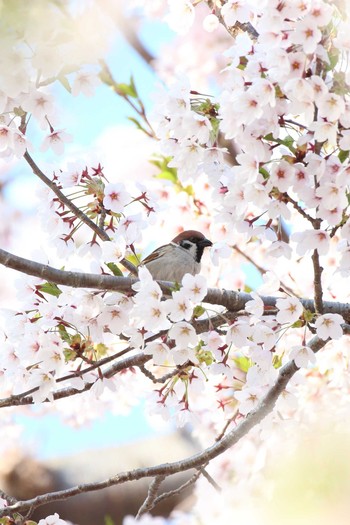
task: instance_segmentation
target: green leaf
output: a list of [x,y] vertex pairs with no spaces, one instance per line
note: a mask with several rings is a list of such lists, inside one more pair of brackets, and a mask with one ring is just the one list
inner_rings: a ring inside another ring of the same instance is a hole
[[240,370],[244,372],[248,372],[248,371],[252,365],[252,363],[251,359],[245,356],[239,356],[241,357],[236,357],[233,359],[236,365]]
[[57,77],[62,86],[69,92],[67,93],[71,93],[71,87],[69,82],[66,76],[62,74],[61,74]]
[[127,117],[127,119],[134,123],[139,130],[144,132],[144,133],[148,134],[148,132],[140,123],[136,118],[132,117]]
[[52,295],[56,297],[60,297],[59,296],[62,292],[55,283],[47,282],[38,286],[38,290],[43,293],[46,293]]
[[296,150],[294,146],[294,141],[293,137],[289,136],[289,135],[283,139],[277,138],[275,138],[272,134],[271,132],[263,137],[265,141],[273,142],[277,144],[283,145],[287,147],[294,154]]
[[70,344],[71,340],[71,336],[70,335],[67,331],[65,326],[61,324],[58,326],[59,334],[60,336],[63,341],[69,344]]
[[72,348],[65,348],[63,351],[64,357],[66,362],[73,361],[77,358],[77,353],[76,351],[71,349]]
[[119,267],[113,262],[108,262],[110,263],[106,263],[106,265],[112,272],[114,276],[123,276],[123,274]]
[[266,181],[269,177],[269,173],[265,168],[261,167],[259,169],[259,173],[263,175],[263,176]]
[[140,263],[141,259],[141,254],[139,253],[135,254],[131,254],[126,257],[126,260],[133,264],[134,266],[138,267]]
[[3,525],[13,525],[14,521],[13,519],[8,516],[4,516],[6,517],[0,518],[0,524]]
[[340,150],[338,156],[339,159],[342,164],[349,156],[349,150]]
[[209,366],[214,362],[214,358],[211,352],[207,350],[208,351],[201,350],[197,351],[196,355],[200,362],[200,363],[204,363],[203,362],[208,366]]
[[136,86],[134,80],[133,76],[131,74],[130,81],[130,87],[134,94],[134,98],[138,98],[138,94]]
[[193,317],[194,319],[199,317],[203,315],[206,311],[201,305],[198,305],[194,308],[193,313]]
[[96,358],[99,359],[107,354],[108,348],[105,344],[101,343],[99,343],[95,345],[94,348],[96,354]]
[[132,98],[136,98],[138,97],[133,80],[131,78],[130,84],[122,83],[115,83],[115,89],[119,95],[126,96],[128,96]]
[[155,178],[164,180],[168,180],[175,184],[176,183],[178,182],[177,174],[171,171],[165,170],[163,172],[162,170],[159,174],[155,175]]
[[337,48],[333,47],[332,47],[330,51],[328,52],[329,64],[326,64],[326,68],[329,72],[329,70],[333,70],[338,62],[340,54],[339,50]]
[[279,369],[282,365],[282,363],[283,355],[276,355],[276,353],[273,357],[272,362],[273,366],[275,369]]
[[288,136],[280,141],[279,142],[287,147],[291,152],[295,152],[294,141],[293,137],[292,137],[288,135]]

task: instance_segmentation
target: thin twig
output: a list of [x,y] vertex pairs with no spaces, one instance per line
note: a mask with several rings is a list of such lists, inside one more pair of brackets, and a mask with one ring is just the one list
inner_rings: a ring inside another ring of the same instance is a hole
[[221,13],[221,7],[227,3],[227,1],[221,0],[221,6],[217,9],[215,9],[217,7],[217,3],[212,0],[208,1],[208,5],[212,10],[214,9],[218,18],[220,22],[230,35],[235,38],[239,31],[245,32],[249,34],[249,35],[254,41],[258,39],[259,34],[256,30],[251,23],[241,23],[237,21],[233,26],[228,26],[225,21]]
[[[267,272],[267,270],[261,266],[248,254],[244,251],[240,249],[237,245],[233,245],[233,249],[243,257],[249,262],[258,270],[261,275],[265,275]],[[296,294],[291,288],[281,281],[280,280],[281,288],[284,290],[288,293],[294,296],[296,296]]]
[[[101,240],[106,241],[110,240],[110,238],[106,232],[96,224],[67,197],[64,194],[53,181],[48,178],[39,167],[27,151],[26,151],[23,157],[32,169],[33,173],[52,190],[58,198],[73,214],[76,217],[89,227]],[[122,259],[120,262],[126,269],[134,275],[137,275],[137,270],[134,265],[125,259]]]
[[314,249],[312,256],[313,265],[314,271],[314,306],[316,314],[322,314],[324,310],[323,301],[323,294],[321,277],[322,275],[323,269],[320,264],[318,251]]
[[155,501],[160,488],[161,483],[164,481],[165,477],[164,475],[157,475],[153,480],[150,485],[147,496],[144,502],[139,509],[135,518],[138,519],[144,514],[148,512],[153,509],[155,505]]
[[[133,98],[127,94],[123,91],[115,80],[109,68],[104,60],[100,60],[101,69],[100,78],[102,82],[108,86],[119,96],[129,104],[129,105],[143,121],[147,125],[148,129],[142,126],[141,129],[149,138],[159,140],[156,133],[148,119],[144,105],[141,99],[137,96]],[[134,100],[137,100],[139,107],[135,104]]]
[[[181,460],[149,467],[139,468],[121,473],[102,481],[83,484],[66,489],[37,496],[29,500],[19,501],[0,510],[0,517],[27,512],[30,508],[34,509],[48,503],[66,499],[79,494],[92,492],[123,483],[148,477],[161,476],[167,477],[178,472],[201,468],[220,455],[234,445],[267,416],[273,409],[277,400],[286,387],[289,381],[298,370],[293,360],[280,369],[276,382],[268,391],[257,407],[253,410],[233,429],[220,440],[201,452]],[[307,344],[315,353],[327,343],[316,336]]]
[[216,491],[221,492],[222,489],[221,488],[210,475],[205,469],[204,466],[201,470],[202,475],[206,478],[209,483],[214,487]]
[[69,198],[65,196],[63,192],[58,188],[56,184],[45,175],[35,162],[28,152],[27,150],[23,157],[29,165],[34,173],[41,181],[45,183],[58,198],[62,203],[66,205],[71,212],[91,229],[95,232],[98,237],[105,241],[110,239],[107,233],[96,224],[83,212],[76,206],[72,202]]
[[298,202],[288,195],[288,193],[283,193],[283,198],[288,202],[292,204],[292,205],[298,213],[302,216],[314,226],[318,219],[315,219],[307,213],[305,211],[299,204]]
[[190,479],[181,485],[176,489],[163,493],[156,498],[154,502],[154,506],[155,506],[160,502],[173,496],[177,496],[178,495],[191,486],[198,480],[202,473],[201,469],[197,469],[197,470]]

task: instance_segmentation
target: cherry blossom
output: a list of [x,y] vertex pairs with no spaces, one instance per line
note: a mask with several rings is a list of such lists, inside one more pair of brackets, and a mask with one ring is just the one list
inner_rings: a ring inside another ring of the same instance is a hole
[[169,318],[174,322],[184,320],[188,321],[191,319],[193,310],[193,305],[189,297],[191,292],[182,289],[181,291],[174,292],[172,295],[172,299],[167,300],[165,304],[167,309],[169,313]]
[[309,347],[305,346],[296,346],[291,348],[290,358],[294,360],[295,364],[300,368],[309,366],[310,364],[312,365],[316,363],[316,357],[313,351]]
[[47,125],[47,119],[51,120],[54,114],[54,99],[50,94],[40,90],[33,91],[23,100],[22,105],[24,109],[32,114],[34,118],[38,120],[41,128],[44,129]]
[[65,147],[65,143],[70,143],[73,139],[72,135],[68,133],[63,130],[53,130],[50,134],[46,136],[41,146],[41,151],[45,152],[50,148],[58,155],[63,154]]
[[342,316],[338,314],[323,314],[316,320],[315,325],[318,336],[324,340],[326,340],[329,338],[334,339],[338,339],[343,336],[343,331],[341,326],[344,321]]
[[107,241],[102,244],[102,250],[103,256],[106,262],[112,262],[116,263],[122,261],[120,260],[124,258],[126,249],[126,244],[124,238],[119,238],[118,242],[112,241]]
[[144,349],[144,353],[152,356],[154,363],[161,365],[166,365],[171,359],[171,353],[169,347],[164,343],[155,341],[147,344]]
[[59,518],[59,516],[56,512],[55,514],[45,517],[47,518],[41,519],[39,520],[38,525],[66,525],[68,522]]
[[249,388],[245,388],[240,391],[235,391],[234,396],[239,402],[239,410],[241,414],[245,415],[252,411],[258,404],[261,398],[261,388],[251,387]]
[[104,189],[104,196],[103,203],[105,207],[115,213],[119,213],[123,210],[125,205],[132,199],[129,194],[126,190],[124,184],[120,183],[107,183]]
[[264,305],[262,300],[258,294],[252,291],[251,296],[252,296],[252,300],[248,301],[245,306],[245,311],[254,315],[259,318],[262,317],[264,310]]
[[195,303],[203,300],[207,293],[207,285],[206,280],[203,276],[199,275],[193,276],[187,273],[182,280],[182,290],[187,294],[189,299]]
[[242,347],[250,344],[249,343],[248,339],[252,333],[252,329],[246,320],[241,319],[230,326],[227,332],[226,337],[226,343],[229,344],[233,343],[237,347]]
[[303,307],[301,303],[298,298],[292,297],[277,299],[276,303],[276,307],[277,307],[279,311],[276,317],[278,322],[282,324],[288,323],[292,324],[299,319],[303,312]]
[[247,22],[251,19],[252,14],[248,6],[245,5],[245,2],[241,1],[232,0],[228,0],[221,9],[221,13],[224,19],[225,23],[229,26],[233,26],[238,21],[242,23]]
[[329,235],[326,231],[318,230],[306,230],[302,232],[297,232],[293,233],[291,237],[297,244],[297,253],[300,255],[304,255],[312,250],[317,250],[320,255],[324,255],[328,253],[329,245]]
[[75,96],[79,95],[81,93],[87,97],[91,97],[94,95],[95,89],[100,83],[98,76],[92,73],[91,73],[81,71],[76,74],[72,87],[72,95]]
[[197,344],[197,336],[193,326],[185,322],[180,322],[173,324],[169,332],[169,336],[175,340],[177,346],[181,348],[185,348],[190,344],[194,345]]
[[214,14],[209,14],[211,15],[207,15],[203,22],[203,27],[206,31],[211,32],[215,31],[219,26],[219,21],[216,15]]
[[195,14],[193,6],[191,2],[187,0],[168,0],[168,4],[170,9],[169,15],[167,15],[166,20],[171,28],[175,31],[181,34],[185,34],[190,28],[193,22]]

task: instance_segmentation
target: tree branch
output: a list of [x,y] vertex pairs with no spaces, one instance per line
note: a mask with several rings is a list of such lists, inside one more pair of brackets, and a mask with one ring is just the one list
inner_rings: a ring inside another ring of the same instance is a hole
[[[114,485],[149,477],[166,477],[173,474],[193,469],[200,469],[234,445],[265,418],[273,409],[278,398],[283,391],[294,374],[299,370],[293,360],[280,369],[278,377],[275,383],[269,390],[257,407],[253,410],[233,429],[221,439],[203,451],[187,458],[177,461],[144,468],[139,468],[121,473],[102,481],[83,484],[63,490],[40,495],[25,501],[19,501],[0,510],[0,517],[26,512],[30,509],[34,509],[45,504],[69,498],[79,494],[100,490]],[[328,343],[322,340],[316,336],[307,344],[315,353]]]
[[91,229],[95,232],[98,237],[105,241],[110,240],[108,234],[96,224],[83,212],[79,208],[73,204],[69,198],[65,196],[63,192],[58,188],[56,184],[45,175],[35,162],[28,152],[26,151],[23,156],[24,158],[31,168],[33,172],[41,181],[45,183],[58,198],[62,203],[66,205],[71,212]]
[[[63,193],[52,180],[51,180],[43,173],[28,152],[27,150],[23,156],[24,158],[31,168],[34,174],[51,189],[62,203],[79,219],[85,224],[103,241],[108,241],[111,239],[106,232],[96,224],[83,212],[67,197]],[[125,259],[121,259],[121,263],[126,269],[134,275],[137,275],[137,271],[134,265]]]
[[[107,291],[132,292],[132,285],[138,281],[136,278],[97,274],[91,274],[59,270],[43,264],[35,262],[12,254],[0,248],[0,264],[29,275],[35,276],[58,285],[70,286],[74,288],[83,288]],[[236,312],[244,310],[246,303],[252,299],[251,295],[247,293],[228,290],[209,288],[206,296],[202,302],[223,306],[232,312]],[[323,313],[338,313],[343,316],[346,321],[350,322],[350,304],[330,301],[323,301]],[[278,297],[268,296],[261,296],[265,306],[275,307]],[[315,312],[315,307],[313,299],[305,299],[301,298],[300,300],[305,309]],[[169,294],[169,290],[174,286],[174,283],[167,281],[158,281],[164,292]]]
[[312,259],[314,271],[314,304],[315,312],[320,314],[324,314],[323,295],[321,277],[323,269],[320,264],[318,251],[314,250],[312,255]]
[[160,502],[168,498],[179,494],[194,484],[197,480],[202,474],[202,470],[197,468],[197,472],[191,476],[191,478],[176,489],[163,493],[156,498],[154,502],[154,507]]
[[150,485],[147,496],[144,502],[137,512],[136,519],[138,519],[144,514],[148,512],[154,508],[154,504],[162,482],[164,481],[165,477],[164,475],[157,475],[153,480]]

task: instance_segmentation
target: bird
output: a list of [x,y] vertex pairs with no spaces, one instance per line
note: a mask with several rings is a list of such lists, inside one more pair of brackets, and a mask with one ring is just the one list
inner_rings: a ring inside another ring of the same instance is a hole
[[201,267],[201,259],[205,248],[212,246],[212,242],[204,236],[201,232],[193,230],[186,230],[177,235],[170,243],[160,246],[140,263],[147,268],[155,280],[160,280],[176,282],[180,283],[184,275],[187,273],[194,275],[199,274]]

